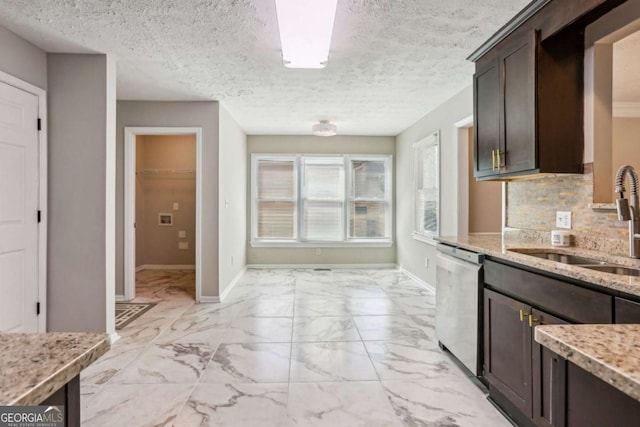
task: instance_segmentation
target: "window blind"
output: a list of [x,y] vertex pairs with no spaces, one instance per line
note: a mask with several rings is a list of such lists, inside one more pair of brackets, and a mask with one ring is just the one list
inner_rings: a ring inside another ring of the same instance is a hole
[[303,240],[312,241],[343,241],[344,195],[345,190],[344,179],[344,160],[340,158],[303,158],[303,192],[302,196],[303,204]]
[[287,240],[296,239],[296,206],[297,200],[295,159],[283,160],[260,159],[257,163],[256,170],[257,180],[256,197],[257,219],[257,237],[261,239],[269,239],[276,240],[280,239]]

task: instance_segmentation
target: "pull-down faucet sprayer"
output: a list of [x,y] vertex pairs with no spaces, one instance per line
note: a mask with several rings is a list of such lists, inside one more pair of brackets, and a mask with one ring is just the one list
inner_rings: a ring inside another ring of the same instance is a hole
[[[619,194],[619,198],[616,201],[618,219],[622,221],[629,221],[629,256],[633,258],[640,258],[640,222],[639,181],[638,176],[634,168],[629,165],[623,165],[617,172],[615,183],[615,192]],[[625,179],[628,174],[631,179],[631,191],[629,199],[624,198],[625,188]]]

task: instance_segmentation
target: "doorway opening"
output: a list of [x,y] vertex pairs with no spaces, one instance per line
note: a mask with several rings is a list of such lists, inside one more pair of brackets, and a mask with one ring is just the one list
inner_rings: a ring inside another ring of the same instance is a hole
[[454,124],[457,132],[458,150],[458,235],[479,234],[492,234],[501,232],[504,224],[504,197],[505,189],[503,183],[492,181],[476,181],[474,177],[474,123],[473,116],[468,116]]
[[200,128],[129,128],[125,129],[125,201],[124,300],[150,302],[167,298],[191,298],[199,302],[201,297],[201,270],[202,170],[201,166],[202,132]]

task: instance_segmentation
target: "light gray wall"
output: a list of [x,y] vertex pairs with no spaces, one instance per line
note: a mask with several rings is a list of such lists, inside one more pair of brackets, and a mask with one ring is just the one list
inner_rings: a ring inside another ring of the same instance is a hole
[[448,100],[397,136],[396,153],[396,216],[398,264],[428,283],[435,286],[436,254],[435,246],[415,240],[411,236],[413,229],[413,149],[412,144],[440,129],[441,165],[441,210],[440,214],[441,228],[441,235],[457,235],[458,214],[457,189],[458,155],[457,129],[453,124],[473,113],[473,99],[472,88],[468,87]]
[[[136,266],[145,265],[195,265],[195,230],[196,184],[195,173],[183,174],[154,174],[136,173]],[[169,169],[196,170],[196,139],[194,135],[141,135],[136,137],[136,149],[140,156],[136,157],[137,169]],[[160,226],[158,222],[158,213],[169,213],[173,215],[173,226]],[[188,249],[178,249],[178,242],[188,242]],[[180,239],[178,235],[179,230],[185,231],[186,237]],[[178,209],[173,211],[173,203],[178,203]]]
[[117,136],[116,179],[116,294],[120,295],[124,294],[124,237],[123,233],[124,211],[124,128],[131,126],[154,127],[201,127],[203,140],[202,165],[203,186],[202,249],[203,265],[199,267],[202,273],[202,295],[207,296],[218,296],[218,152],[219,130],[218,122],[219,106],[217,102],[205,101],[182,102],[176,101],[169,102],[157,101],[118,101],[117,106]]
[[[321,248],[321,255],[316,255],[316,248],[268,248],[250,247],[251,211],[251,186],[250,167],[247,173],[247,243],[247,264],[363,264],[396,263],[396,250],[395,246],[387,248]],[[250,165],[250,156],[254,153],[349,154],[395,154],[395,137],[359,136],[336,136],[327,138],[311,136],[269,136],[248,136],[248,150],[247,165]],[[394,155],[394,171],[397,169]],[[397,233],[393,230],[394,240]],[[394,203],[394,218],[396,212]]]
[[0,70],[43,89],[47,89],[47,56],[45,52],[5,28],[0,26]]
[[112,170],[108,169],[114,146],[113,136],[115,97],[115,75],[106,55],[48,54],[48,128],[49,132],[48,199],[48,331],[78,331],[111,332],[113,328],[113,265],[110,265],[109,246],[113,244],[113,229],[107,203],[113,197]]
[[226,109],[220,106],[220,141],[219,172],[220,176],[219,215],[220,220],[219,229],[219,280],[220,294],[222,295],[227,287],[246,265],[246,199],[245,192],[247,188],[247,137]]

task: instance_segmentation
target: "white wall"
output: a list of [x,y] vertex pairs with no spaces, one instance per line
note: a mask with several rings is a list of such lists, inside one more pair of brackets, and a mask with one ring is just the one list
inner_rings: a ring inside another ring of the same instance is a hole
[[43,89],[47,89],[47,56],[45,52],[1,26],[0,27],[0,70],[7,73]]
[[440,129],[441,143],[441,210],[440,214],[441,228],[441,236],[457,234],[458,215],[457,188],[458,148],[457,133],[454,123],[473,114],[473,98],[472,87],[467,87],[421,119],[397,136],[396,153],[396,234],[398,264],[428,283],[435,286],[436,256],[435,246],[415,240],[411,236],[413,225],[413,152],[412,144]]
[[72,331],[113,332],[114,300],[114,219],[112,213],[115,187],[113,181],[115,146],[115,76],[113,65],[105,55],[49,54],[48,59],[49,200],[48,209],[48,331]]
[[160,101],[118,101],[117,105],[116,162],[116,255],[116,292],[120,295],[124,293],[124,233],[123,229],[124,215],[124,128],[130,126],[155,127],[201,127],[203,140],[202,155],[202,189],[203,199],[202,234],[203,238],[202,247],[203,266],[199,266],[202,273],[202,296],[218,296],[218,178],[219,152],[218,103],[209,101],[170,102]]
[[233,280],[246,267],[246,226],[245,219],[247,214],[245,193],[247,186],[247,137],[226,109],[220,106],[219,113],[220,138],[219,151],[219,172],[220,176],[219,207],[219,295],[223,295],[226,288]]
[[[246,228],[248,233],[247,238],[247,264],[254,264],[396,264],[396,253],[395,246],[383,248],[321,248],[321,255],[316,255],[316,248],[276,248],[250,247],[251,213],[250,167],[247,172],[247,217]],[[326,138],[313,136],[271,136],[248,136],[248,151],[247,164],[251,164],[250,154],[255,153],[348,154],[395,154],[395,137],[359,136],[335,136]],[[395,202],[392,209],[395,216]]]

